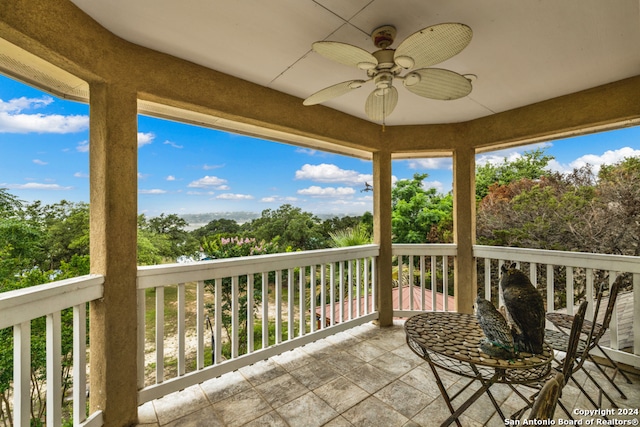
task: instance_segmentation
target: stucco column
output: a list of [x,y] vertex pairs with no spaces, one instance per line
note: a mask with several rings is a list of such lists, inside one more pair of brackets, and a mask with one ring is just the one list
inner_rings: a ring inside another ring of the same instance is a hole
[[377,263],[376,277],[378,286],[377,293],[377,301],[379,313],[379,326],[390,326],[393,322],[392,291],[392,261],[391,196],[392,178],[391,152],[373,152],[373,193],[374,201],[373,205],[374,227],[374,243],[379,245],[380,251]]
[[137,327],[136,304],[137,236],[137,100],[135,91],[112,84],[91,84],[90,103],[90,232],[91,272],[105,275],[104,296],[101,300],[90,303],[90,407],[92,412],[99,409],[103,411],[105,426],[127,426],[137,423],[137,400],[136,347]]
[[473,245],[475,244],[476,232],[475,186],[475,152],[473,148],[464,147],[455,150],[453,156],[454,235],[454,241],[457,245],[457,254],[454,265],[454,287],[456,307],[458,312],[467,313],[472,313],[477,291],[477,273],[475,260],[473,256]]

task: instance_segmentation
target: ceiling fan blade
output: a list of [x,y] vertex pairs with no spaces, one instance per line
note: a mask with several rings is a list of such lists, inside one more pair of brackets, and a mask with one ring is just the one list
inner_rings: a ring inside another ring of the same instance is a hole
[[451,100],[460,98],[469,94],[472,89],[472,84],[468,79],[459,74],[449,70],[433,68],[414,70],[407,74],[403,82],[406,88],[417,95],[428,98],[439,100]]
[[377,60],[372,54],[361,48],[345,43],[329,41],[324,41],[322,42],[315,42],[312,46],[313,50],[331,60],[350,66],[356,67],[365,70],[373,68],[378,64]]
[[311,95],[303,101],[303,105],[308,106],[322,103],[329,100],[347,93],[352,90],[360,87],[367,81],[361,80],[353,80],[349,81],[343,82],[320,90]]
[[404,68],[409,68],[413,67],[418,68],[428,67],[444,61],[454,56],[463,50],[470,42],[473,34],[471,28],[466,25],[458,23],[444,23],[425,28],[407,37],[397,48],[394,55],[394,61]]
[[387,89],[375,89],[368,97],[365,104],[365,112],[372,121],[384,122],[385,118],[389,116],[393,111],[397,104],[398,98],[398,93],[395,87],[392,86]]

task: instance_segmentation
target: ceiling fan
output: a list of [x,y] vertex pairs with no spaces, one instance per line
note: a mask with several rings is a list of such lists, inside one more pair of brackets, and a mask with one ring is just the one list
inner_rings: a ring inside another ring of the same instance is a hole
[[[439,100],[454,100],[468,95],[472,91],[471,75],[462,75],[453,71],[437,68],[427,68],[451,58],[463,50],[471,42],[472,32],[471,27],[458,23],[444,23],[422,29],[409,36],[395,49],[388,48],[393,43],[396,33],[395,27],[387,25],[375,29],[370,36],[378,50],[372,53],[358,47],[345,43],[330,41],[315,42],[312,46],[312,50],[331,60],[366,71],[368,79],[364,80],[351,80],[333,85],[316,92],[303,101],[303,105],[313,105],[322,103],[361,87],[372,80],[375,87],[365,102],[365,114],[373,121],[383,122],[393,112],[398,100],[398,91],[393,85],[394,80],[401,81],[408,90],[419,96]],[[409,70],[406,74],[400,75],[404,70]]]

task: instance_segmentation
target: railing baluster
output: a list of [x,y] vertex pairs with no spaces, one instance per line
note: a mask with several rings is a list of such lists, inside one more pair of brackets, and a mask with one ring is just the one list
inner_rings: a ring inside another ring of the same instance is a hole
[[546,267],[547,287],[547,311],[549,312],[554,311],[555,303],[555,293],[554,272],[553,265],[547,263]]
[[158,384],[164,382],[164,287],[156,287],[156,299],[155,303],[156,309],[155,325],[156,331],[155,341],[156,347],[156,383]]
[[420,256],[420,310],[425,311],[426,309],[426,300],[425,296],[426,286],[425,284],[426,280],[426,256]]
[[432,302],[432,311],[437,311],[437,261],[436,256],[432,255],[431,258],[431,280]]
[[310,326],[310,330],[312,333],[316,331],[316,270],[316,265],[312,265],[310,268]]
[[231,348],[231,358],[234,359],[238,357],[239,353],[239,293],[238,276],[234,276],[231,278],[232,292],[231,302],[232,306],[231,321],[232,322],[231,329],[232,327]]
[[205,317],[204,287],[204,281],[198,281],[196,287],[196,323],[197,345],[197,370],[204,369],[204,347]]
[[295,318],[294,314],[295,308],[295,301],[294,297],[295,292],[294,281],[294,268],[289,268],[287,272],[287,283],[288,305],[288,339],[290,340],[295,337]]
[[363,265],[364,273],[363,285],[364,297],[364,314],[366,315],[370,313],[369,302],[369,258],[364,258],[363,261],[364,267]]
[[403,269],[404,271],[403,255],[398,255],[397,258],[398,269],[397,267],[398,300],[397,307],[393,307],[393,309],[400,310],[404,309],[402,304],[403,298]]
[[276,311],[275,316],[275,343],[280,344],[282,340],[282,270],[275,270],[275,307]]
[[350,321],[353,317],[353,264],[351,260],[348,261],[348,267],[347,288],[347,292],[349,304],[348,305],[348,318]]
[[593,274],[593,269],[587,268],[585,271],[585,297],[588,302],[586,316],[586,320],[593,320],[594,310],[594,296],[593,287],[594,283]]
[[268,274],[264,271],[261,276],[262,286],[262,349],[269,347],[269,330],[268,291]]
[[444,255],[443,258],[442,272],[443,278],[442,294],[443,302],[443,312],[447,312],[449,308],[448,305],[448,276],[449,272],[448,267],[448,256]]
[[[330,324],[331,326],[335,325],[335,288],[336,284],[335,271],[335,261],[330,264],[330,280],[329,278],[330,286]],[[342,303],[342,301],[339,302]]]
[[574,272],[573,267],[567,266],[566,269],[566,289],[567,313],[573,315],[574,313],[574,281],[573,274]]
[[246,315],[247,321],[247,352],[251,354],[254,350],[254,325],[255,321],[253,308],[255,303],[254,298],[254,274],[247,274],[247,309]]
[[344,278],[345,280],[344,271],[344,262],[340,260],[339,267],[339,287],[340,285],[339,292],[339,314],[340,322],[344,322],[345,318],[344,307],[344,297],[345,299],[344,290]]
[[184,375],[186,371],[185,362],[186,349],[185,346],[185,334],[186,336],[185,323],[186,312],[185,303],[185,283],[178,283],[177,303],[178,309],[177,315],[178,343],[178,376]]
[[356,262],[356,317],[360,317],[361,315],[361,273],[360,269],[361,265],[360,262],[360,258],[357,258],[355,262]]
[[305,280],[306,282],[305,267],[300,265],[299,270],[299,308],[300,326],[299,335],[303,337],[306,333],[306,325],[305,321],[306,317],[306,291]]
[[61,314],[59,310],[46,316],[46,403],[47,407],[46,414],[46,418],[47,426],[57,427],[61,425],[62,417],[62,410],[61,406],[62,402],[61,357]]
[[491,283],[491,258],[485,258],[484,261],[485,270],[484,279],[484,299],[491,301],[492,294]]
[[377,285],[378,287],[376,271],[376,258],[372,258],[371,266],[372,276],[371,281],[372,279],[372,311],[376,311],[377,309],[377,300],[376,298],[378,290]]
[[[74,425],[78,425],[86,420],[86,336],[86,304],[82,303],[73,307],[73,392],[73,421]],[[141,344],[143,349],[142,360],[143,365],[141,370],[138,374],[139,383],[142,376],[142,384],[141,389],[144,385],[144,338]],[[140,290],[138,296],[141,292],[143,296],[142,300],[144,305],[144,290]],[[141,334],[144,337],[144,329]]]
[[324,264],[320,264],[320,327],[317,329],[324,329],[326,322],[327,316],[326,307],[325,309],[326,303],[326,299],[327,277],[327,266]]
[[[414,268],[413,262],[414,264],[414,256],[409,254],[408,259],[408,288],[409,296],[408,294],[409,301],[409,305],[408,310],[414,310],[413,282]],[[401,301],[401,310],[405,308]]]
[[221,286],[222,278],[218,279],[215,279],[215,303],[214,301],[215,309],[215,336],[214,340],[215,348],[211,350],[214,351],[215,357],[214,355],[215,364],[219,364],[223,361],[221,360],[222,354],[222,309],[221,307],[222,303],[222,299]]
[[[145,346],[146,338],[145,334],[146,328],[145,316],[146,312],[145,289],[137,289],[137,324],[138,328],[137,333],[137,383],[139,390],[145,387]],[[76,379],[75,375],[76,363],[76,341],[76,319],[77,315],[76,310],[74,306],[74,388],[74,408],[73,412],[74,416],[74,424],[84,421],[84,417],[81,421],[75,419],[76,410],[75,405],[76,399],[75,395],[76,389]],[[85,309],[84,304],[81,308]]]
[[31,321],[26,321],[22,323],[14,325],[13,329],[14,343],[14,366],[13,370],[14,388],[14,404],[13,408],[14,414],[14,424],[21,426],[26,426],[30,425],[30,384],[31,362]]

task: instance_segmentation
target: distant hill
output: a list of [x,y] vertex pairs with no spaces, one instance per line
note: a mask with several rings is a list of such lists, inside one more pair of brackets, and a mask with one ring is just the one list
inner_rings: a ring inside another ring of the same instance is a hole
[[216,219],[226,219],[235,220],[238,224],[242,224],[248,222],[261,216],[258,212],[237,211],[235,212],[215,212],[196,214],[187,214],[179,215],[190,225],[186,228],[189,230],[193,230],[201,227]]
[[[210,222],[217,219],[228,219],[236,221],[239,224],[249,222],[260,217],[260,213],[244,211],[234,211],[232,212],[214,212],[195,214],[183,214],[179,216],[189,223],[189,226],[185,228],[190,231],[204,226]],[[324,221],[336,217],[341,218],[345,216],[358,216],[362,214],[316,214],[317,217]]]

